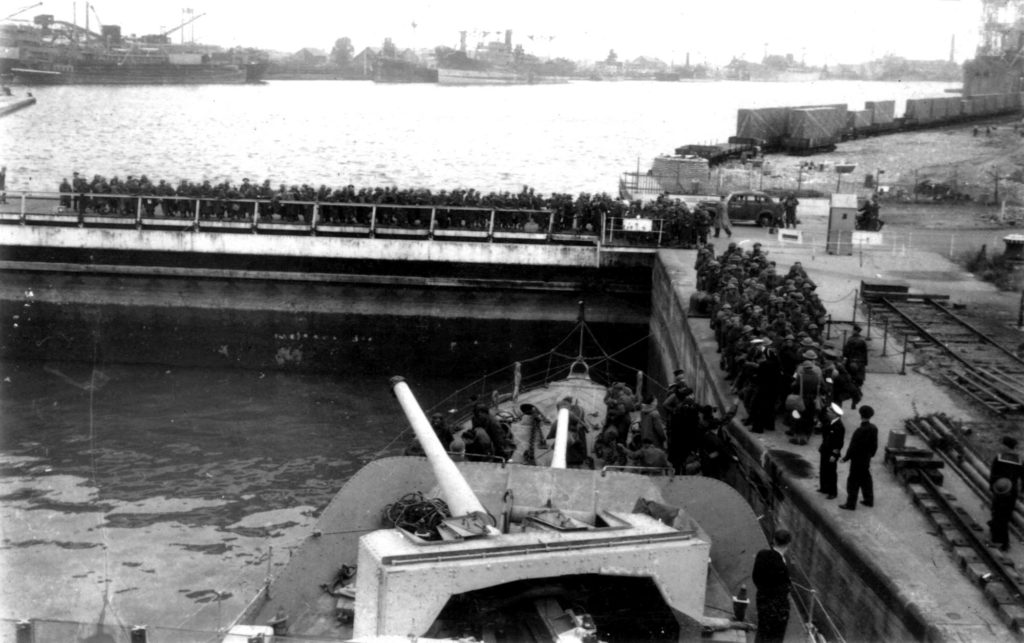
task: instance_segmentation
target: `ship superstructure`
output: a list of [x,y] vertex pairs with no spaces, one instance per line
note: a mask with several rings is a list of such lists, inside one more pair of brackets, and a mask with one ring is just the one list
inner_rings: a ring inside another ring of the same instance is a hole
[[8,21],[0,26],[0,78],[5,82],[29,85],[52,84],[194,84],[259,82],[266,63],[254,50],[223,49],[219,46],[172,42],[171,34],[201,18],[201,13],[162,33],[133,37],[124,36],[119,25],[103,24],[98,32],[85,25],[55,19],[52,14],[39,14],[30,21]]

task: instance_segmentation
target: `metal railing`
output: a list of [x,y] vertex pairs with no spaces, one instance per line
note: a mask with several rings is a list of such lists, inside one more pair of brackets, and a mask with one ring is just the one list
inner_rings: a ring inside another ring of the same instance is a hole
[[638,247],[694,247],[698,235],[678,220],[637,215],[610,217],[604,214],[594,223],[585,225],[582,216],[548,209],[520,209],[485,207],[251,199],[80,193],[9,192],[7,204],[0,204],[0,224],[7,224],[237,233],[341,236],[521,243],[553,243]]
[[561,216],[553,210],[433,205],[333,202],[273,199],[229,199],[218,197],[190,197],[163,195],[81,194],[23,192],[8,194],[8,202],[0,206],[0,223],[7,223],[149,229],[294,234],[325,234],[374,237],[378,235],[416,238],[530,242],[570,241],[596,243],[601,232],[580,228],[577,218]]

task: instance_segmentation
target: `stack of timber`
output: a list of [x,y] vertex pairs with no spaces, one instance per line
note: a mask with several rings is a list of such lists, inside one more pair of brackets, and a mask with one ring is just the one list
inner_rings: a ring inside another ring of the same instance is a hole
[[699,193],[702,185],[710,179],[710,163],[708,159],[698,156],[681,156],[659,156],[654,159],[650,173],[657,181],[662,191],[676,194]]

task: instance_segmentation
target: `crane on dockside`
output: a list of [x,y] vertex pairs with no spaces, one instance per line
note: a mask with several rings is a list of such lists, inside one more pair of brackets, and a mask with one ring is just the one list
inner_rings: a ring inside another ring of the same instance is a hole
[[6,16],[0,20],[10,20],[22,13],[31,9],[39,6],[43,4],[43,2],[37,2],[33,4],[25,6]]

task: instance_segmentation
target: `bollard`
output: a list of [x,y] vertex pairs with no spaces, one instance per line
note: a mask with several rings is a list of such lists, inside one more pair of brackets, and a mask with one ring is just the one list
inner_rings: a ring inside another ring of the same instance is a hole
[[888,325],[888,317],[884,318],[883,333],[883,339],[881,356],[885,357],[887,354],[887,347]]
[[145,625],[137,625],[132,627],[130,634],[130,643],[147,643],[147,630]]
[[34,634],[33,623],[29,620],[19,620],[16,624],[16,643],[32,643],[34,640]]
[[746,612],[750,602],[748,596],[748,591],[745,584],[740,586],[737,595],[733,596],[733,601],[734,619],[737,621],[744,621]]
[[906,375],[906,357],[908,349],[909,335],[904,335],[904,342],[900,375]]
[[866,326],[867,326],[865,338],[867,340],[871,340],[871,330],[872,316],[871,312],[872,312],[869,306],[866,311]]

